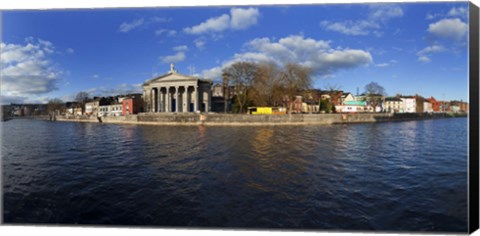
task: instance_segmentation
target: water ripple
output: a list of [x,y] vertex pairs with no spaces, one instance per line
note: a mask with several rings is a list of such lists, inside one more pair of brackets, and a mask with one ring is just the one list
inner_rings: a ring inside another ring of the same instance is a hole
[[122,224],[129,225],[288,228],[408,231],[465,231],[467,226],[467,171],[467,119],[452,119],[339,126],[199,127],[162,127],[51,122],[27,120],[13,120],[2,124],[2,154],[4,205],[4,221],[10,223]]

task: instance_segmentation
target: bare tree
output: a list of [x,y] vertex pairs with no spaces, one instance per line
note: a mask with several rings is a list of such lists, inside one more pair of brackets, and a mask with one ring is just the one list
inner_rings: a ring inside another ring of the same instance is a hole
[[365,86],[365,94],[367,98],[367,101],[373,108],[375,112],[377,106],[378,106],[382,103],[383,99],[386,94],[385,90],[382,86],[375,82],[371,82]]
[[85,112],[85,104],[88,100],[89,98],[89,94],[86,92],[81,92],[77,93],[77,94],[75,98],[75,101],[79,103],[81,105],[82,113],[83,115]]
[[326,106],[326,111],[329,112],[334,111],[335,109],[335,104],[339,105],[340,99],[343,92],[341,89],[342,88],[340,85],[336,84],[327,84],[325,87],[325,89],[330,98],[330,100],[325,103],[327,107]]
[[293,103],[297,95],[302,91],[311,88],[311,77],[310,79],[311,70],[298,64],[286,64],[280,75],[280,83],[285,97],[287,101],[289,107],[288,112],[290,116],[293,108]]
[[61,112],[65,109],[63,101],[57,98],[49,100],[49,101],[47,105],[47,109],[48,113],[52,113]]
[[249,97],[249,90],[251,89],[254,78],[257,72],[257,65],[253,63],[249,62],[236,62],[222,71],[234,87],[236,101],[239,108],[238,112],[242,114],[245,110],[245,107],[248,101]]
[[275,64],[271,63],[269,64],[262,64],[258,66],[258,70],[253,82],[253,87],[251,95],[252,101],[258,106],[275,106],[277,101],[282,99],[278,92],[279,90],[279,68]]
[[328,84],[325,86],[325,90],[329,92],[330,93],[336,92],[340,91],[342,87],[340,85],[336,84],[330,85],[332,84]]

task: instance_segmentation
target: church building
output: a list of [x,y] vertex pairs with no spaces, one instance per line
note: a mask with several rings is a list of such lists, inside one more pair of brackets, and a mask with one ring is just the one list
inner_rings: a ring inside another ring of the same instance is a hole
[[145,107],[147,112],[211,112],[211,93],[212,81],[195,77],[184,75],[176,72],[173,63],[170,66],[170,71],[166,74],[147,81],[143,84],[143,95]]

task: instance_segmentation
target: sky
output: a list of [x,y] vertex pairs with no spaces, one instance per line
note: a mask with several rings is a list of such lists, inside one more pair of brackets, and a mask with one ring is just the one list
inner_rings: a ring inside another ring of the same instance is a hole
[[238,61],[273,62],[281,66],[287,63],[297,63],[312,69],[313,88],[322,89],[337,87],[352,94],[362,93],[366,84],[376,82],[385,88],[387,94],[393,96],[397,94],[431,96],[439,100],[459,100],[468,101],[468,2],[452,2],[420,3],[351,4],[322,4],[267,6],[209,7],[175,7],[104,9],[27,10],[1,10],[1,100],[2,104],[17,103],[44,103],[54,98],[72,102],[79,91],[86,91],[92,96],[107,96],[142,91],[142,83],[154,77],[167,73],[172,62],[179,73],[219,81],[222,69]]

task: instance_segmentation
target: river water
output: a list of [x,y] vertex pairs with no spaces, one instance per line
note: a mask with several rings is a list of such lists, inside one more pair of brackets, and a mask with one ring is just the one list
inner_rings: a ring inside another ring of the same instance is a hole
[[2,150],[3,214],[5,224],[72,224],[166,226],[305,229],[332,230],[430,231],[453,232],[467,231],[467,118],[447,119],[370,124],[318,126],[216,127],[192,126],[146,126],[58,122],[19,119],[2,123]]

